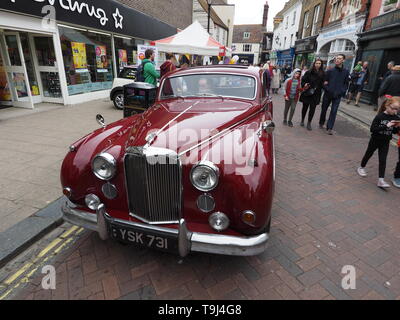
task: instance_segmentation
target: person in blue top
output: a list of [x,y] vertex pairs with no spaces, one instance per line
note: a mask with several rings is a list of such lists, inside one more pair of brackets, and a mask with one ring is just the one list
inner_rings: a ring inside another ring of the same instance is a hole
[[319,125],[321,129],[325,127],[327,111],[331,104],[331,110],[329,119],[326,127],[328,135],[333,135],[333,130],[341,100],[345,96],[348,86],[350,78],[350,72],[344,66],[344,62],[346,58],[344,54],[338,54],[335,59],[335,67],[327,71],[325,75],[324,88],[325,93],[323,99],[321,115]]

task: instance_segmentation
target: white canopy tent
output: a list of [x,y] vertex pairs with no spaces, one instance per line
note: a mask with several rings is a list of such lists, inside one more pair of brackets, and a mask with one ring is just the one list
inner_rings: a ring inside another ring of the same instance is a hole
[[173,36],[159,40],[151,42],[151,44],[157,47],[159,51],[183,54],[192,54],[206,56],[225,56],[226,54],[227,48],[211,37],[198,21],[195,21],[194,23],[181,32]]

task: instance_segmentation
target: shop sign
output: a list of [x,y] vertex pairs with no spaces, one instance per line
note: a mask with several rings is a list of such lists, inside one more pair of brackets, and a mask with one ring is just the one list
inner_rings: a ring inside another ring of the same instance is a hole
[[337,38],[346,35],[351,34],[353,35],[359,32],[362,26],[362,23],[358,23],[360,24],[355,24],[347,26],[343,28],[338,29],[331,31],[320,33],[319,39],[325,40],[333,38]]
[[371,28],[371,29],[375,29],[391,25],[398,23],[400,23],[400,9],[399,9],[377,17],[372,19]]
[[[169,25],[135,10],[111,0],[0,0],[0,9],[36,16],[41,18],[52,19],[61,22],[65,22],[87,27],[143,38],[153,40],[163,38],[175,34],[177,30]],[[55,15],[53,17],[53,10]]]

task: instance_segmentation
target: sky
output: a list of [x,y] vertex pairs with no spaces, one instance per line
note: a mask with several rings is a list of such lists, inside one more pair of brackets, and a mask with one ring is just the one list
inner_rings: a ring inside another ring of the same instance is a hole
[[[264,7],[266,0],[228,0],[228,4],[235,4],[235,24],[261,24],[262,22]],[[286,0],[268,0],[269,5],[268,30],[273,32],[273,18],[279,11],[283,9]]]

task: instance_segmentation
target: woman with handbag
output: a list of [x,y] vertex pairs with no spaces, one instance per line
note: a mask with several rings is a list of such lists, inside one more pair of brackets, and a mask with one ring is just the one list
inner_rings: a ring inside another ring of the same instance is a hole
[[322,91],[324,80],[325,73],[323,70],[323,61],[317,58],[313,65],[312,69],[306,72],[302,79],[302,87],[305,87],[307,83],[309,85],[309,89],[303,92],[300,98],[300,101],[303,102],[302,117],[301,126],[304,127],[305,125],[305,119],[308,111],[309,111],[307,129],[311,132],[312,128],[311,124],[314,117],[317,105],[319,105],[321,101]]

